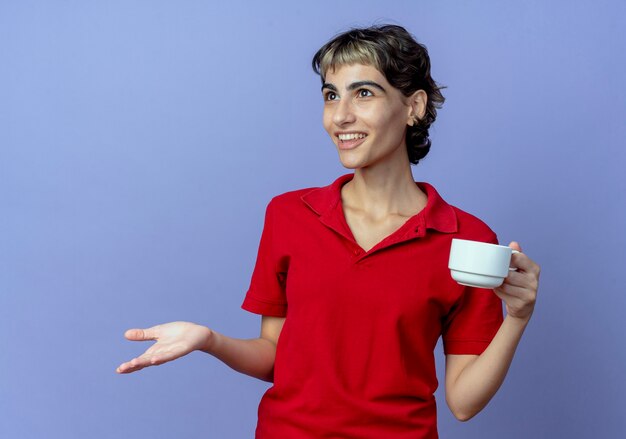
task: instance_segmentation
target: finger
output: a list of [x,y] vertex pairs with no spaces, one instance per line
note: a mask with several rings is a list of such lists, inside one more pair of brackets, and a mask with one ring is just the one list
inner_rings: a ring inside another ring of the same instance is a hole
[[528,292],[515,291],[511,291],[515,288],[503,288],[494,289],[494,293],[503,301],[506,306],[507,313],[515,316],[526,315],[530,312],[531,314],[534,307],[535,301],[533,297],[526,294]]
[[116,370],[117,373],[122,374],[131,373],[142,369],[143,367],[144,366],[135,365],[134,366],[132,362],[128,362],[121,364]]
[[157,331],[156,326],[151,328],[145,329],[130,329],[126,331],[124,335],[129,340],[136,341],[157,340]]
[[127,374],[139,371],[143,369],[148,366],[135,366],[123,365],[119,367],[118,366],[117,372],[120,374]]
[[116,373],[122,374],[126,374],[134,372],[142,369],[144,367],[133,367],[128,364],[129,363],[125,363],[121,365],[116,369]]
[[520,270],[524,272],[532,273],[538,276],[540,271],[540,267],[531,259],[527,255],[523,253],[514,253],[511,258],[511,266]]
[[520,286],[513,285],[509,283],[503,283],[502,285],[494,289],[495,291],[513,299],[522,299],[529,295],[529,291],[525,288]]
[[118,367],[116,371],[119,373],[129,373],[133,372],[138,371],[153,364],[149,359],[149,357],[137,357],[128,362],[124,363]]
[[521,246],[520,246],[518,242],[514,241],[512,241],[509,245],[511,248],[520,252],[522,252]]
[[525,302],[532,301],[536,301],[536,288],[534,288],[526,282],[524,282],[520,285],[509,282],[507,277],[507,280],[500,286],[494,289],[494,290],[503,300],[507,301],[506,298],[517,299]]
[[507,284],[513,286],[524,288],[533,289],[537,289],[538,283],[537,278],[533,274],[522,271],[510,271],[504,281],[503,285]]

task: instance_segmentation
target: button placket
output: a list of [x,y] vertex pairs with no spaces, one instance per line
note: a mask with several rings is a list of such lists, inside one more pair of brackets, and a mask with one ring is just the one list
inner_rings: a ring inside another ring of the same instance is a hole
[[359,264],[364,257],[366,253],[359,247],[355,247],[352,249],[353,261],[355,264]]

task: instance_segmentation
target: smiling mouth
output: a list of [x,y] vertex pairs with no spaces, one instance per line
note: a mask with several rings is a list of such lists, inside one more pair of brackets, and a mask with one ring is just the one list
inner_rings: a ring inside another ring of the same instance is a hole
[[337,135],[338,141],[338,145],[340,149],[351,149],[359,145],[367,136],[367,134],[361,133],[350,133],[348,134],[341,134]]
[[351,133],[349,134],[340,134],[337,136],[340,141],[345,141],[359,139],[364,138],[368,135],[361,133]]

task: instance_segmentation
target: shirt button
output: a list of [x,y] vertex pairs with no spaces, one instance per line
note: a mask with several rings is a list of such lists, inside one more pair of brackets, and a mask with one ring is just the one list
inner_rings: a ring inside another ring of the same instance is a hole
[[360,254],[360,250],[359,249],[355,249],[354,252],[355,255],[359,255]]

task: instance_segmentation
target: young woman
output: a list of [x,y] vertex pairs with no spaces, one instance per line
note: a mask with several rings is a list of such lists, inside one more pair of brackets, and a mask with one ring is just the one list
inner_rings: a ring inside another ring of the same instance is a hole
[[[124,335],[130,340],[157,340],[144,354],[119,366],[118,373],[128,373],[179,358],[197,349],[209,353],[239,372],[273,383],[260,402],[256,438],[305,438],[406,439],[437,438],[435,392],[437,384],[433,350],[441,335],[446,357],[445,385],[447,405],[459,420],[468,420],[484,408],[503,382],[517,346],[534,308],[540,269],[525,253],[513,254],[511,265],[518,270],[510,273],[502,286],[492,290],[461,286],[451,279],[447,265],[452,237],[497,243],[496,234],[479,219],[445,202],[431,185],[413,180],[410,165],[418,163],[430,150],[428,131],[444,98],[430,75],[429,54],[403,27],[387,25],[347,31],[323,46],[313,58],[313,69],[321,76],[324,105],[324,127],[335,144],[343,166],[355,172],[340,176],[329,186],[292,191],[274,197],[268,205],[255,268],[242,308],[262,316],[260,337],[246,340],[231,338],[202,326],[186,322],[173,322],[146,329],[130,329]],[[506,306],[506,318],[502,314],[502,300]],[[521,250],[515,241],[509,246]]]

